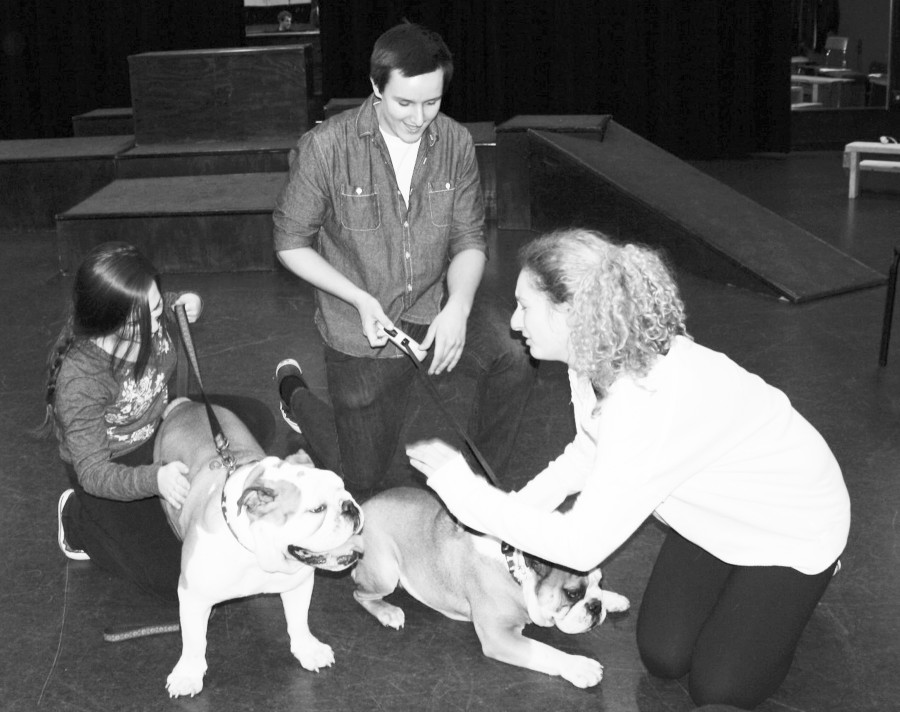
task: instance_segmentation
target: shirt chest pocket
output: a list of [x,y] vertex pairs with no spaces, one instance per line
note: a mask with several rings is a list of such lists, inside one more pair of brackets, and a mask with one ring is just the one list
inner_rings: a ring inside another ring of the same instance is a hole
[[456,188],[455,184],[449,181],[435,181],[428,184],[428,198],[430,214],[433,225],[439,227],[445,227],[451,224],[452,219]]
[[345,186],[341,189],[341,225],[346,229],[354,231],[372,231],[378,229],[380,225],[380,217],[377,192],[372,188],[368,188],[364,186]]

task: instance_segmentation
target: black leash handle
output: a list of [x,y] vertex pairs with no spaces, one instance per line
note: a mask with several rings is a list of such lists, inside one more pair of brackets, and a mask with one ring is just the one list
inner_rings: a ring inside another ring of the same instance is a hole
[[495,487],[502,488],[493,470],[472,440],[447,408],[440,396],[434,384],[423,367],[423,362],[414,354],[408,339],[403,339],[400,345],[402,350],[413,362],[420,377],[429,393],[457,434],[463,439],[486,476]]
[[213,438],[216,449],[222,459],[225,466],[230,468],[234,463],[234,459],[229,450],[229,443],[211,405],[203,386],[199,365],[190,330],[185,308],[183,304],[177,304],[175,308],[175,314],[183,344],[198,384],[208,417]]

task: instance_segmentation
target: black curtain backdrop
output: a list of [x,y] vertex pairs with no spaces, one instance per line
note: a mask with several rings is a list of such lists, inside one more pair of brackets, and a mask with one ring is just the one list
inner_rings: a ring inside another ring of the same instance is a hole
[[[519,114],[612,114],[617,122],[685,159],[737,155],[755,151],[789,151],[790,138],[789,87],[790,3],[778,0],[584,0],[540,2],[533,0],[320,0],[324,99],[368,95],[368,60],[374,40],[384,30],[405,18],[441,32],[454,54],[457,73],[442,108],[459,121],[504,121]],[[0,139],[71,136],[71,116],[99,108],[130,106],[127,55],[148,51],[237,46],[243,45],[243,0],[70,0],[66,3],[5,0],[0,5]]]
[[141,52],[237,46],[243,45],[243,0],[74,0],[47,2],[32,0],[3,0],[0,4],[0,139],[63,137],[72,136],[71,116],[101,108],[129,107],[131,103],[127,56]]
[[368,95],[370,90],[367,78],[371,46],[381,31],[406,18],[440,32],[454,54],[456,74],[442,107],[446,113],[461,121],[503,121],[521,114],[612,114],[617,122],[678,155],[697,158],[746,154],[755,151],[788,151],[790,143],[789,83],[790,5],[780,0],[571,0],[567,2],[539,2],[524,0],[321,0],[324,98]]

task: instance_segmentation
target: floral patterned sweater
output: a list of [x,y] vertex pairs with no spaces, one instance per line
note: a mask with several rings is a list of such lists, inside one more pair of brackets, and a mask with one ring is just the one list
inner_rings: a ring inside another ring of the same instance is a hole
[[132,451],[149,440],[155,432],[168,401],[167,384],[176,367],[177,353],[170,338],[161,330],[154,341],[154,347],[143,376],[138,381],[128,366],[114,374],[110,370],[110,356],[90,340],[79,340],[74,343],[63,361],[57,380],[55,407],[60,443],[60,457],[72,465],[80,483],[89,494],[110,499],[128,501],[158,495],[157,473],[161,462],[134,467],[115,463],[111,459]]

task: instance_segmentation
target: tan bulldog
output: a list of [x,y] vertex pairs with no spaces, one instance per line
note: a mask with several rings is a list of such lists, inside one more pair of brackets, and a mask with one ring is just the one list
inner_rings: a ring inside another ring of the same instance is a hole
[[398,630],[405,622],[403,610],[381,600],[400,586],[422,603],[452,619],[473,621],[485,655],[500,661],[563,678],[582,689],[598,684],[602,678],[602,664],[591,658],[569,654],[521,635],[526,624],[553,626],[566,633],[584,633],[603,621],[607,613],[627,610],[629,599],[600,587],[601,573],[599,568],[584,574],[557,567],[515,551],[502,552],[500,542],[465,529],[453,520],[436,497],[426,490],[398,487],[381,493],[363,503],[366,525],[362,535],[365,553],[351,574],[356,584],[355,599],[384,625]]
[[223,601],[263,593],[281,594],[293,654],[304,668],[313,672],[334,663],[332,647],[319,641],[310,631],[307,620],[314,580],[314,566],[338,571],[351,565],[359,558],[358,535],[362,527],[362,512],[335,473],[316,469],[304,452],[285,459],[267,456],[238,417],[226,409],[215,407],[215,413],[229,442],[237,466],[229,474],[214,446],[205,407],[201,404],[179,398],[167,410],[155,443],[156,461],[181,461],[189,466],[190,491],[181,509],[162,503],[173,528],[183,542],[179,594],[182,655],[166,681],[170,697],[200,693],[205,672],[207,624],[213,605]]

